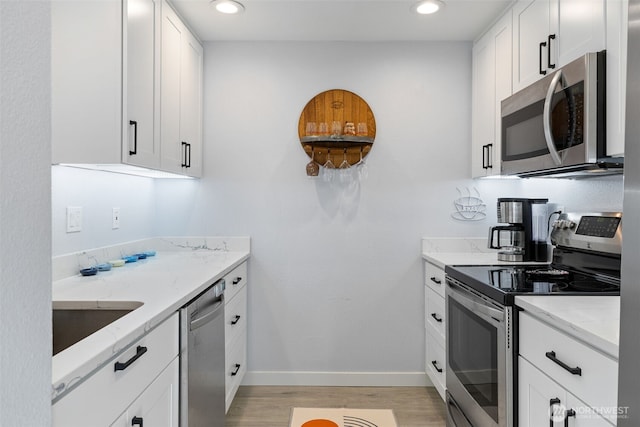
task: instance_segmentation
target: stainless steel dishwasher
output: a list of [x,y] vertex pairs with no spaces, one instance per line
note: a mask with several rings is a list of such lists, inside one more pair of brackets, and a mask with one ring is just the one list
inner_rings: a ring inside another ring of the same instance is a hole
[[195,298],[180,310],[180,427],[225,427],[225,350],[224,297],[225,281],[221,279]]

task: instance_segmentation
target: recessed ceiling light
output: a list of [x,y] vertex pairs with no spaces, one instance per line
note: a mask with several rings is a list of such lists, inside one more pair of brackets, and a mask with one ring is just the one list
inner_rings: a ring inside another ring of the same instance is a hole
[[236,14],[240,13],[244,11],[244,6],[240,3],[234,0],[214,0],[210,2],[210,5],[214,7],[218,12],[226,14]]
[[417,3],[413,6],[413,10],[419,14],[432,14],[444,7],[444,3],[439,0],[425,0]]

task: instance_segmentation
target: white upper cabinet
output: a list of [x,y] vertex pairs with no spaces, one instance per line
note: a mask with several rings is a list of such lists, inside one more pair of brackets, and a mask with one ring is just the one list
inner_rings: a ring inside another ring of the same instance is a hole
[[501,101],[512,94],[512,12],[508,11],[484,36],[475,43],[473,51],[472,131],[472,178],[480,177],[500,174],[501,148],[501,124],[500,107]]
[[605,0],[518,0],[513,8],[513,91],[518,91],[560,67],[588,52],[600,51],[606,47],[605,29],[606,25]]
[[627,45],[628,15],[628,0],[606,1],[607,9],[606,13],[607,19],[607,49],[606,62],[607,84],[607,108],[606,112],[607,128],[607,156],[624,156],[625,132],[626,97]]
[[202,85],[203,51],[202,47],[166,2],[163,6],[162,22],[161,110],[161,146],[162,156],[161,165],[164,170],[195,176],[201,175],[202,128]]
[[126,95],[125,99],[126,107],[124,123],[125,133],[124,139],[125,143],[123,154],[126,163],[153,168],[158,168],[160,164],[160,156],[158,132],[159,106],[155,99],[155,95],[159,89],[158,61],[160,55],[158,42],[159,26],[160,4],[153,0],[127,0],[126,31],[126,70],[125,79]]
[[123,64],[122,47],[122,3],[118,1],[52,1],[52,101],[52,163],[120,163],[122,159],[122,68]]
[[202,169],[202,94],[203,48],[167,3],[160,0],[112,0],[92,1],[60,0],[52,3],[52,163],[112,165],[120,163],[199,177]]

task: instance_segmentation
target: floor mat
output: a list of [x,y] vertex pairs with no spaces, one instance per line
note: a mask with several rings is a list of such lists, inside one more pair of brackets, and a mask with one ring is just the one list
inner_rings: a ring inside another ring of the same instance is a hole
[[398,427],[391,409],[374,409],[328,408],[293,408],[291,415],[290,427]]

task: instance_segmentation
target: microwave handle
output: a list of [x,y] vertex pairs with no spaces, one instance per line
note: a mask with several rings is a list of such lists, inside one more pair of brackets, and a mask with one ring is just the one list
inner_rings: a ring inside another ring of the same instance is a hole
[[563,75],[562,70],[558,70],[554,76],[548,89],[544,104],[543,115],[543,126],[546,143],[552,159],[556,166],[562,166],[562,160],[559,153],[556,148],[551,129],[551,106],[553,95],[558,84],[560,83],[564,86],[566,86],[566,82]]

